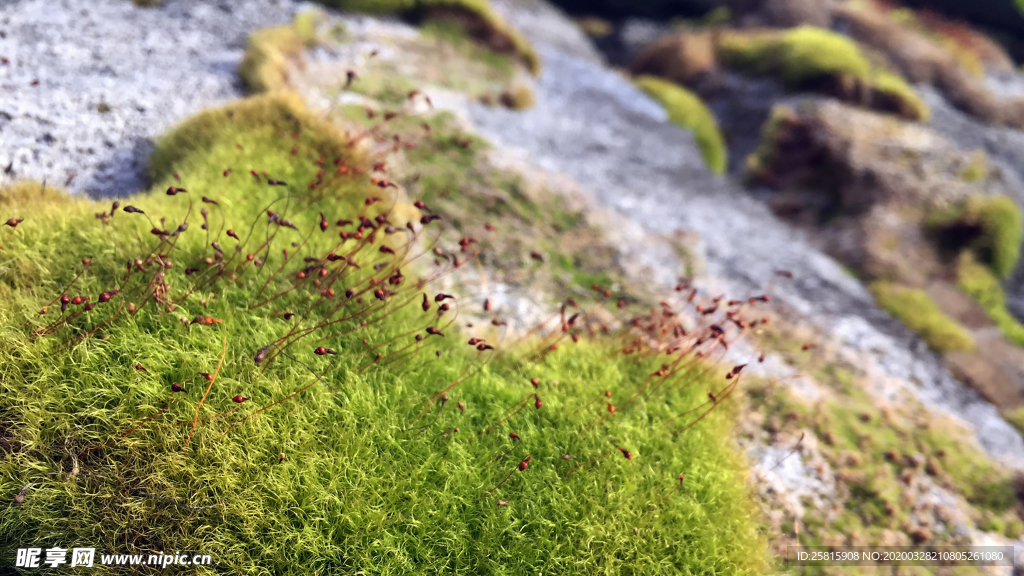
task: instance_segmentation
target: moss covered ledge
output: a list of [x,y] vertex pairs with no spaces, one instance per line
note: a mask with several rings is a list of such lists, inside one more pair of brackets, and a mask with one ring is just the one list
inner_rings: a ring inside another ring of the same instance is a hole
[[713,173],[722,174],[727,166],[727,149],[714,115],[696,94],[677,84],[654,76],[642,75],[634,80],[637,86],[662,104],[672,122],[692,132],[708,167]]

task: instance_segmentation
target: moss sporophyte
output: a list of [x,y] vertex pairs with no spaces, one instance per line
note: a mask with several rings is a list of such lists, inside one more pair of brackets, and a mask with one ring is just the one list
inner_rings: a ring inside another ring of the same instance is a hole
[[[522,572],[594,573],[608,562],[625,562],[646,573],[706,572],[759,573],[766,564],[739,458],[723,438],[731,434],[741,369],[717,366],[727,350],[763,323],[768,298],[732,300],[696,289],[670,291],[653,311],[606,284],[564,300],[542,321],[526,321],[464,274],[486,256],[481,240],[496,230],[452,230],[445,211],[412,197],[369,152],[350,144],[357,138],[390,140],[387,130],[346,135],[286,93],[273,93],[203,112],[161,138],[152,157],[154,188],[123,205],[38,194],[38,184],[0,190],[0,198],[26,198],[3,240],[4,265],[20,273],[0,276],[0,313],[10,320],[0,335],[5,392],[0,398],[4,434],[33,449],[15,451],[1,465],[11,494],[19,493],[24,505],[3,513],[3,540],[43,537],[43,527],[61,522],[73,539],[87,532],[97,545],[197,549],[212,539],[233,550],[231,569],[295,573],[298,569],[278,536],[289,533],[287,547],[324,569],[390,571],[411,561],[449,571],[459,557],[480,572],[495,562]],[[82,483],[28,472],[61,465],[71,456],[83,469]],[[510,513],[534,528],[524,541],[508,531]],[[179,505],[163,507],[130,491],[139,486]],[[430,544],[410,524],[414,517],[446,544]],[[597,536],[610,544],[581,556],[580,544]],[[372,551],[383,534],[403,557]],[[647,539],[632,539],[633,526],[642,525]],[[664,496],[670,489],[686,493],[686,500]],[[541,257],[531,267],[557,266]],[[667,546],[686,538],[693,546]]]

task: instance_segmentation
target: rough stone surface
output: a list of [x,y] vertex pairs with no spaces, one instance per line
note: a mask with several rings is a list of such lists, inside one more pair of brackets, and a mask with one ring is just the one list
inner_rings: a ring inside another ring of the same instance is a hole
[[236,72],[249,33],[256,28],[288,21],[300,5],[290,0],[170,0],[161,8],[141,8],[127,0],[26,0],[5,3],[0,15],[0,55],[9,61],[0,68],[0,180],[28,178],[60,185],[92,195],[125,195],[145,187],[145,163],[153,138],[179,120],[203,108],[243,95]]

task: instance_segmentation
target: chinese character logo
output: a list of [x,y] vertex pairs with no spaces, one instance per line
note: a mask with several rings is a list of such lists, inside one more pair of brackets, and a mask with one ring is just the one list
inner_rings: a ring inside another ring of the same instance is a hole
[[42,548],[17,548],[16,562],[15,567],[35,568],[39,566],[40,556],[42,552]]
[[56,547],[54,548],[50,548],[46,550],[46,559],[45,563],[50,565],[51,568],[54,568],[61,564],[67,563],[66,556],[68,550],[62,548]]
[[72,553],[71,566],[81,566],[92,567],[93,565],[95,553],[95,548],[73,548]]

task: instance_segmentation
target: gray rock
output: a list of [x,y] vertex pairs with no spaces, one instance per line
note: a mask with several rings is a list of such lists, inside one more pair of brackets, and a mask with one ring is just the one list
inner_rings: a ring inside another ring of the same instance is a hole
[[0,54],[10,62],[0,66],[0,167],[11,169],[0,173],[0,180],[28,178],[61,185],[96,196],[126,195],[146,187],[146,161],[154,138],[176,122],[201,109],[242,95],[236,72],[248,34],[256,28],[289,21],[299,4],[291,0],[249,0],[205,2],[198,0],[170,0],[161,8],[141,8],[126,0],[97,0],[86,3],[69,0],[23,0],[5,4],[0,23]]
[[776,284],[775,296],[830,337],[865,348],[864,356],[881,374],[913,383],[920,398],[937,408],[952,413],[973,425],[984,448],[1011,466],[1024,467],[1024,442],[1015,430],[998,417],[996,409],[953,378],[934,355],[898,322],[877,308],[864,287],[736,184],[708,172],[690,134],[669,123],[657,105],[615,72],[552,49],[537,39],[546,68],[538,83],[538,107],[520,113],[474,105],[469,108],[473,123],[484,135],[502,145],[524,150],[534,162],[549,171],[560,171],[580,182],[594,197],[597,203],[641,224],[651,234],[669,234],[678,229],[696,230],[704,244],[708,273],[715,287],[737,296],[759,293],[779,268],[793,272],[795,281]]

